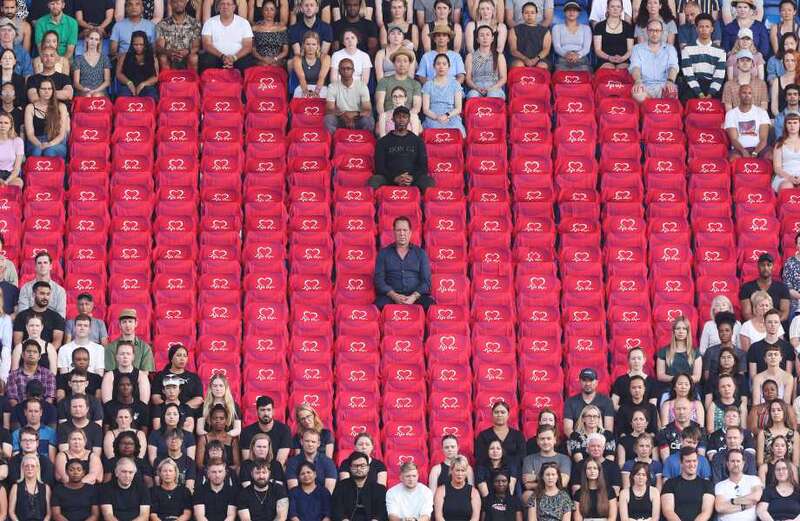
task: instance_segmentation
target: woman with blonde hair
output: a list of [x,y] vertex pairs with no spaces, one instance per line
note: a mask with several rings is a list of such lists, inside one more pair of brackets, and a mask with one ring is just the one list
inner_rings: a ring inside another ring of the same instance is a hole
[[75,58],[72,76],[74,86],[77,95],[93,97],[105,96],[111,83],[111,70],[112,64],[108,56],[102,52],[103,33],[98,29],[89,29],[86,34],[85,39],[86,51]]
[[293,454],[301,454],[301,441],[304,431],[311,430],[317,432],[320,436],[319,452],[326,455],[330,458],[333,458],[334,440],[331,431],[325,428],[319,415],[314,408],[307,404],[303,403],[295,407],[294,413],[297,426],[297,431],[294,436],[292,442]]
[[223,374],[216,374],[210,380],[203,404],[201,416],[197,420],[196,432],[200,436],[204,435],[208,432],[206,429],[206,418],[209,418],[212,409],[217,405],[221,405],[226,409],[228,424],[226,431],[231,437],[238,437],[241,432],[242,415],[239,407],[234,401],[228,380]]
[[278,484],[285,485],[286,479],[283,467],[280,463],[274,456],[271,439],[268,434],[259,432],[251,440],[249,448],[249,458],[241,462],[241,466],[239,470],[239,478],[241,486],[247,486],[252,479],[251,474],[255,461],[260,460],[266,460],[270,467],[270,479]]
[[479,0],[477,7],[477,19],[471,20],[467,25],[465,31],[465,40],[468,53],[472,53],[477,47],[477,30],[481,27],[486,26],[490,28],[496,39],[496,45],[497,51],[502,55],[504,51],[508,34],[508,30],[504,22],[498,21],[496,14],[497,9],[495,3],[491,0]]
[[466,456],[458,455],[451,465],[450,480],[437,487],[433,499],[434,519],[441,520],[478,521],[481,513],[481,498],[476,488],[467,482],[467,473],[469,466]]
[[666,385],[672,382],[674,376],[680,373],[688,373],[693,384],[699,383],[702,376],[702,360],[693,344],[691,323],[684,317],[680,317],[673,322],[672,329],[672,334],[669,345],[659,350],[657,354],[656,367],[656,378],[662,385],[662,389],[665,389]]
[[[764,318],[765,313],[774,307],[772,298],[767,291],[760,290],[753,293],[750,297],[752,308],[752,318],[744,323],[740,331],[739,340],[740,349],[748,351],[751,345],[762,340],[766,337],[766,328]],[[785,332],[782,326],[779,326],[778,336],[783,336]]]
[[41,470],[38,455],[34,454],[25,454],[20,462],[21,472],[19,481],[13,484],[10,490],[8,516],[13,521],[28,521],[32,520],[43,521],[50,521],[51,517],[50,511],[51,493],[50,487],[41,481]]
[[615,438],[612,432],[603,429],[602,414],[600,409],[594,405],[587,405],[581,412],[574,429],[567,441],[567,451],[576,464],[586,458],[589,438],[593,434],[601,436],[605,439],[604,453],[603,454],[608,460],[613,460],[616,452],[616,445]]
[[69,434],[67,438],[67,445],[66,450],[62,451],[56,456],[54,468],[55,476],[56,480],[62,483],[66,483],[70,480],[66,470],[67,462],[72,459],[77,459],[83,462],[88,471],[84,477],[83,482],[89,484],[93,484],[100,483],[103,478],[103,468],[99,456],[86,447],[88,442],[86,432],[82,429],[76,429]]
[[331,66],[330,56],[321,53],[321,42],[319,34],[313,31],[307,31],[302,37],[302,54],[294,57],[292,61],[292,67],[298,79],[299,84],[294,91],[294,97],[319,97],[324,98],[327,92],[326,82]]
[[[711,301],[709,314],[710,318],[704,325],[700,337],[700,341],[698,347],[699,352],[702,356],[709,347],[719,344],[720,340],[716,324],[714,319],[716,314],[723,311],[734,312],[733,306],[729,298],[723,295],[718,295]],[[734,330],[733,343],[738,346],[738,339],[741,323],[737,320]]]
[[[362,432],[355,436],[354,441],[354,451],[367,455],[369,463],[369,470],[367,476],[367,482],[376,482],[384,486],[387,484],[388,474],[386,466],[382,461],[378,460],[373,457],[375,446],[373,439],[368,433]],[[350,478],[349,466],[346,460],[339,466],[339,480]]]
[[737,53],[741,50],[747,50],[751,52],[753,56],[753,72],[757,75],[758,79],[764,80],[764,67],[765,59],[753,42],[752,37],[746,36],[737,38],[735,43],[728,55],[726,63],[727,73],[726,78],[732,80],[738,79],[739,71],[736,65],[737,61]]
[[190,491],[179,482],[180,470],[176,462],[170,458],[165,458],[158,465],[156,474],[158,478],[158,485],[151,490],[151,510],[150,517],[161,520],[172,521],[189,521],[192,516],[192,500]]

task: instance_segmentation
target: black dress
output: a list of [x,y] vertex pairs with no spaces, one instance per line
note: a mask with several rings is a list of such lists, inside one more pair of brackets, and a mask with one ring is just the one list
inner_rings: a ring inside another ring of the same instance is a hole
[[454,488],[450,482],[444,484],[445,488],[445,494],[443,506],[443,520],[437,521],[469,521],[472,517],[473,512],[471,502],[472,486],[468,484],[459,489]]
[[[634,30],[633,25],[623,20],[621,21],[623,30],[619,33],[609,33],[606,29],[606,19],[595,25],[593,32],[594,36],[601,36],[601,48],[604,53],[613,56],[621,56],[627,53],[627,39],[634,39]],[[597,67],[598,67],[608,62],[597,57]]]
[[19,521],[41,521],[45,516],[48,510],[46,494],[46,485],[40,482],[37,482],[36,488],[33,494],[29,493],[23,481],[18,484],[15,513]]
[[646,488],[643,496],[639,497],[635,495],[632,486],[629,490],[628,513],[628,517],[631,519],[644,519],[652,517],[652,501],[650,498],[650,494],[649,487]]

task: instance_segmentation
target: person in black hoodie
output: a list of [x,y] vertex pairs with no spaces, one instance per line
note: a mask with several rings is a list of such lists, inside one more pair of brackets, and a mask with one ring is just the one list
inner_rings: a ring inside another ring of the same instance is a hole
[[369,469],[369,459],[365,453],[354,452],[349,456],[350,477],[337,483],[331,499],[332,521],[387,521],[386,506],[386,488],[376,482],[369,482],[367,478]]
[[392,118],[395,129],[377,141],[375,152],[375,174],[369,180],[369,184],[372,188],[376,189],[383,185],[416,186],[423,192],[434,185],[434,179],[427,174],[427,155],[424,142],[421,138],[408,130],[411,116],[408,107],[400,106],[393,110]]

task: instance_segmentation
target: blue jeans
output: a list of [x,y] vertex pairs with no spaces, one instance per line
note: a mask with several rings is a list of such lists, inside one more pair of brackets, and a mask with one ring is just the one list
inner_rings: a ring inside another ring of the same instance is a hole
[[[145,97],[150,97],[157,101],[158,101],[158,89],[154,86],[148,86],[143,89],[138,96]],[[135,96],[131,90],[129,89],[127,85],[120,85],[117,95],[120,96],[131,97]]]
[[[27,155],[30,156],[57,157],[66,158],[67,152],[66,138],[59,143],[43,149],[30,143],[28,145],[29,150]],[[41,142],[45,142],[49,140],[46,135],[37,136],[37,139]]]

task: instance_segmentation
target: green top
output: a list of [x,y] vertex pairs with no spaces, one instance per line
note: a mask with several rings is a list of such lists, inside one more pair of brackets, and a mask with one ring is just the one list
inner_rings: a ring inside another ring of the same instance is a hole
[[[134,341],[135,348],[133,364],[135,368],[144,371],[150,372],[155,370],[153,354],[151,347],[137,336]],[[112,371],[117,369],[116,358],[117,348],[121,340],[119,338],[105,346],[105,371]]]
[[57,33],[59,37],[59,44],[57,52],[60,56],[65,56],[68,45],[76,46],[78,38],[78,24],[76,19],[66,14],[62,14],[61,19],[59,23],[54,22],[50,14],[43,16],[36,21],[34,38],[37,46],[41,43],[44,36],[48,31],[53,31]]

